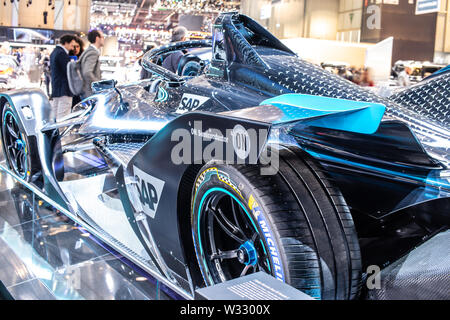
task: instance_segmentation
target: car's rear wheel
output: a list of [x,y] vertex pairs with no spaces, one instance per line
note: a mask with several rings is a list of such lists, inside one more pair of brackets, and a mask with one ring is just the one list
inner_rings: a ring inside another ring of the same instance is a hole
[[218,163],[210,163],[205,165],[197,176],[192,196],[192,231],[197,260],[206,285],[211,285],[259,271],[264,271],[318,299],[352,299],[357,297],[360,288],[361,266],[359,246],[351,215],[340,192],[332,186],[314,163],[302,159],[291,150],[285,150],[281,153],[278,174],[271,176],[261,176],[259,166],[230,165]]

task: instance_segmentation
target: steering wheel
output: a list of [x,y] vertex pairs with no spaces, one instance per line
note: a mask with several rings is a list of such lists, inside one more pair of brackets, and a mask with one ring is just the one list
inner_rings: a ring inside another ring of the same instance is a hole
[[178,64],[177,73],[179,76],[186,77],[195,77],[201,74],[205,64],[204,63],[198,56],[190,54],[189,54],[182,56]]

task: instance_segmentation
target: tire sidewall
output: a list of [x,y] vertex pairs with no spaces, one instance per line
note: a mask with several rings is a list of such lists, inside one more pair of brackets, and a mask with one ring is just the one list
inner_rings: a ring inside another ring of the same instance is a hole
[[279,280],[285,282],[287,281],[286,265],[284,262],[283,253],[280,249],[281,247],[273,231],[274,229],[267,214],[264,209],[259,205],[261,202],[250,183],[243,174],[233,166],[213,162],[205,165],[197,176],[193,189],[191,205],[191,219],[192,233],[196,258],[206,285],[215,285],[214,281],[206,262],[205,254],[201,248],[201,235],[200,228],[205,227],[201,225],[201,218],[200,206],[205,196],[214,189],[224,190],[236,200],[245,210],[248,217],[260,235],[264,245],[264,249],[269,257],[270,271],[272,275]]

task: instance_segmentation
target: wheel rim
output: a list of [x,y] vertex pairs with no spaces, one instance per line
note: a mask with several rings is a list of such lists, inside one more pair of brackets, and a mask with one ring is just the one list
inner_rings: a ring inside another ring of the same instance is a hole
[[256,226],[244,205],[232,194],[224,189],[218,188],[214,188],[205,193],[200,204],[198,218],[198,243],[200,247],[200,252],[203,259],[203,263],[207,270],[207,275],[211,283],[219,283],[259,271],[263,271],[270,274],[271,268],[270,262],[264,242],[260,232]]
[[11,168],[17,175],[24,179],[26,177],[28,168],[27,159],[27,146],[24,137],[12,112],[7,111],[4,117],[2,130],[3,140],[4,145],[8,161]]

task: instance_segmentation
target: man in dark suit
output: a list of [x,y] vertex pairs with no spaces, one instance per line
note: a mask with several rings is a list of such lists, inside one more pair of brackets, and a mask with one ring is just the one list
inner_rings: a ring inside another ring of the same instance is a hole
[[65,35],[60,38],[60,42],[53,51],[50,56],[51,79],[52,87],[52,111],[51,118],[55,120],[55,121],[70,113],[72,102],[72,95],[69,87],[67,75],[67,64],[70,62],[69,51],[73,50],[74,46],[76,43],[76,37],[72,35]]

